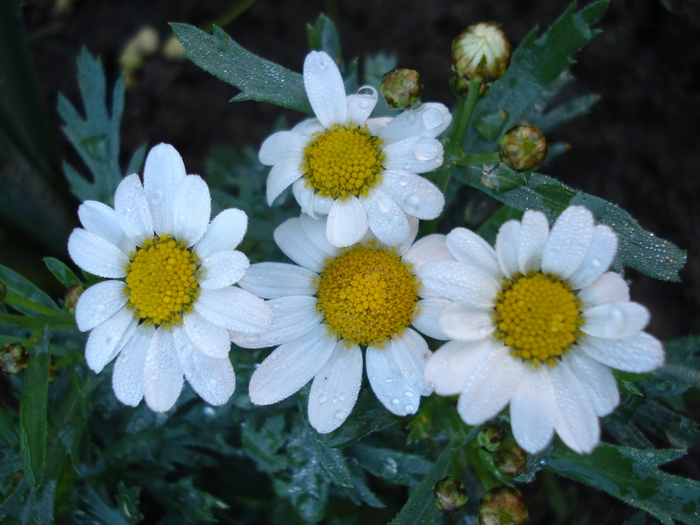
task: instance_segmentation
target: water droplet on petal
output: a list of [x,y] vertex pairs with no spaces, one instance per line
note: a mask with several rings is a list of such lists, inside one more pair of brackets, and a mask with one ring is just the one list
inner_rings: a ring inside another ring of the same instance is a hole
[[335,417],[338,419],[342,420],[346,418],[348,414],[347,412],[342,410],[339,410],[335,412]]
[[258,334],[246,334],[244,337],[244,341],[247,342],[251,343],[256,342],[260,340],[260,335]]
[[433,129],[441,125],[444,119],[442,112],[435,108],[430,108],[423,112],[422,119],[424,124],[427,129]]
[[216,379],[212,378],[209,378],[208,381],[208,383],[211,388],[215,388],[217,386],[217,382]]
[[323,404],[327,401],[327,397],[324,395],[322,394],[318,396],[317,400],[319,404]]
[[412,195],[406,199],[405,205],[405,209],[407,213],[411,214],[411,212],[415,212],[420,208],[421,202],[421,198],[417,195]]
[[347,392],[342,392],[338,394],[338,397],[340,401],[344,401],[346,400],[348,396]]
[[404,408],[405,412],[411,414],[409,413],[414,413],[415,411],[414,407],[411,405],[406,405]]
[[395,398],[395,399],[392,400],[392,403],[395,405],[399,405],[400,401],[400,400]]
[[113,347],[116,343],[116,337],[112,336],[108,336],[106,339],[105,344],[108,347]]
[[410,398],[414,397],[414,394],[411,392],[409,391],[408,391],[404,392],[404,394],[405,396]]
[[423,137],[417,141],[414,147],[414,156],[419,160],[428,161],[433,159],[439,155],[441,151],[438,141],[428,137]]
[[163,193],[161,191],[157,190],[151,196],[151,201],[155,204],[156,204],[160,203],[163,197]]

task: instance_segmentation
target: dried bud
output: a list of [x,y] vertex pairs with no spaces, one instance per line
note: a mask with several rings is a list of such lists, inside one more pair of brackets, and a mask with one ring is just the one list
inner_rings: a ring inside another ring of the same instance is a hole
[[480,431],[477,437],[478,444],[490,452],[493,452],[499,449],[506,436],[505,431],[499,426],[488,422]]
[[437,482],[434,487],[434,495],[436,504],[439,509],[450,514],[455,513],[462,509],[467,502],[468,498],[465,485],[460,479],[452,476],[446,476]]
[[385,74],[381,82],[380,91],[387,103],[389,109],[403,109],[420,103],[423,90],[423,86],[417,71],[408,69],[395,69]]
[[518,476],[524,472],[527,465],[527,456],[524,450],[514,442],[510,441],[504,441],[493,456],[494,464],[499,472],[506,477],[513,478]]
[[16,343],[9,343],[0,348],[0,367],[4,372],[12,374],[20,372],[26,368],[28,364],[28,351],[22,344]]
[[[455,94],[459,96],[466,96],[471,82],[458,75],[456,75],[451,78],[450,83],[452,89]],[[489,89],[489,85],[482,83],[480,87],[479,97],[482,97],[488,94]]]
[[501,78],[505,73],[509,65],[511,57],[511,46],[505,34],[501,29],[499,24],[493,23],[479,23],[466,28],[452,43],[453,69],[467,80],[480,78],[487,82]]
[[4,302],[6,295],[7,291],[7,287],[5,283],[4,282],[0,280],[0,303]]
[[71,285],[68,289],[65,295],[64,304],[70,311],[74,311],[79,299],[84,291],[84,287],[80,285]]
[[522,125],[518,125],[508,130],[500,140],[500,157],[503,162],[515,171],[527,171],[532,170],[541,165],[547,155],[548,149],[547,141],[544,135],[537,127]]
[[506,486],[499,486],[489,491],[481,498],[479,506],[479,525],[519,525],[525,522],[528,516],[528,511],[523,501],[521,493],[517,489]]

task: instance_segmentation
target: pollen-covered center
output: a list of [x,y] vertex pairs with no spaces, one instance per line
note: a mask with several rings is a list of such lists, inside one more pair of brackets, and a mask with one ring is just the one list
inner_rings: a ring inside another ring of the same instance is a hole
[[127,266],[126,289],[129,300],[128,308],[136,309],[136,315],[146,324],[162,325],[166,327],[182,323],[182,315],[190,310],[199,292],[199,285],[195,277],[199,258],[181,243],[176,242],[171,236],[165,235],[148,241],[131,256],[131,263]]
[[304,150],[304,161],[302,167],[307,183],[319,194],[336,199],[343,199],[350,195],[358,196],[366,194],[368,190],[380,182],[380,174],[383,170],[382,163],[384,159],[381,148],[382,143],[379,138],[371,135],[367,127],[346,127],[334,124],[334,126],[314,136]]
[[360,246],[351,249],[329,262],[321,275],[318,290],[318,309],[327,325],[333,333],[349,342],[365,346],[387,341],[411,324],[417,300],[418,283],[406,264],[395,253],[378,248]]
[[551,365],[555,365],[555,359],[564,354],[574,342],[580,323],[579,301],[574,293],[563,283],[553,276],[538,273],[528,276],[523,276],[513,281],[506,281],[495,308],[496,336],[502,338],[507,346],[511,347],[513,354],[531,361],[536,365],[542,362],[547,362]]

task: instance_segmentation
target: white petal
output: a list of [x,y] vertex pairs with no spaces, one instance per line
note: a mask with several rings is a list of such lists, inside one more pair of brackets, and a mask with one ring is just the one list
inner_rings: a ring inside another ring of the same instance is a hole
[[491,348],[487,355],[470,373],[462,391],[457,406],[457,410],[464,421],[468,424],[473,425],[480,424],[495,416],[508,404],[518,385],[523,371],[523,365],[520,360],[510,355],[510,349],[493,340]]
[[255,371],[250,379],[249,392],[250,398],[253,403],[259,405],[269,405],[285,399],[296,392],[316,375],[329,359],[336,346],[335,338],[327,335],[327,328],[323,325],[319,325],[305,336],[281,345],[269,355]]
[[296,295],[314,295],[319,285],[313,281],[319,279],[319,275],[312,271],[293,264],[270,262],[252,264],[238,284],[240,287],[266,299]]
[[446,243],[450,252],[458,261],[466,263],[479,269],[490,275],[495,279],[501,279],[502,275],[495,250],[479,235],[465,228],[456,228],[446,235]]
[[[409,226],[409,234],[403,242],[399,244],[395,247],[396,251],[403,256],[410,249],[414,242],[419,230],[420,221],[414,217],[406,216]],[[416,268],[413,268],[413,272],[416,273]]]
[[439,320],[441,330],[447,335],[449,339],[455,339],[465,341],[475,341],[483,339],[492,334],[495,330],[495,324],[493,320],[493,309],[480,308],[458,303],[453,303],[442,311]]
[[144,171],[144,187],[153,220],[155,231],[160,235],[173,233],[174,206],[175,196],[181,182],[186,175],[185,166],[178,152],[170,144],[159,144],[150,150],[145,162]]
[[399,207],[407,214],[422,220],[432,220],[439,216],[445,206],[445,199],[443,194],[437,186],[423,177],[406,171],[383,171],[382,176],[382,184],[377,188],[390,195]]
[[303,231],[299,218],[292,218],[284,222],[277,227],[273,234],[274,240],[282,252],[293,261],[300,266],[311,270],[318,273],[322,271],[325,266],[326,253],[309,240],[308,236]]
[[546,274],[553,274],[562,279],[568,278],[575,270],[579,268],[587,252],[593,238],[594,222],[593,214],[586,208],[581,206],[570,206],[558,217],[543,248],[542,261],[542,272]]
[[139,321],[134,316],[132,311],[122,308],[107,320],[93,329],[90,333],[86,344],[85,353],[86,361],[91,370],[98,373],[113,359],[130,339],[136,330]]
[[425,265],[420,271],[421,281],[428,291],[444,298],[478,307],[488,308],[493,306],[497,295],[501,288],[499,283],[494,278],[478,269],[461,262],[453,261],[437,261]]
[[241,252],[233,250],[229,250],[215,253],[203,260],[201,271],[204,278],[199,280],[199,283],[202,288],[219,288],[237,283],[243,277],[250,265],[248,258]]
[[231,286],[219,289],[201,289],[199,298],[194,305],[195,311],[214,324],[227,329],[245,333],[260,333],[266,330],[272,325],[273,315],[271,310],[264,300],[249,292],[236,287]]
[[378,189],[371,190],[366,198],[360,199],[367,213],[369,227],[376,237],[382,242],[388,246],[396,246],[404,242],[410,233],[410,227],[405,214],[401,209],[393,200],[391,196],[383,192]]
[[324,253],[326,258],[336,257],[340,252],[338,248],[330,243],[326,236],[326,228],[327,230],[326,220],[313,219],[313,218],[302,213],[299,218],[299,223],[304,234],[310,242],[320,249]]
[[220,358],[215,358],[200,352],[194,347],[186,336],[179,331],[175,331],[173,334],[181,367],[187,380],[198,395],[206,402],[215,406],[223,405],[228,401],[235,389],[235,374],[228,356]]
[[423,266],[430,262],[448,260],[454,260],[447,247],[445,240],[445,236],[441,234],[430,234],[416,241],[402,256],[403,261],[409,264],[413,265],[413,273],[419,274]]
[[451,116],[448,109],[444,105],[437,103],[427,103],[414,110],[405,111],[400,114],[389,122],[381,133],[380,138],[388,144],[409,138],[424,135],[431,137],[436,137],[449,126],[451,120]]
[[308,409],[309,423],[320,433],[324,434],[335,430],[345,421],[355,405],[362,382],[362,354],[358,345],[353,345],[347,348],[342,344],[337,344],[329,359],[315,376],[311,388],[308,401]]
[[518,251],[518,267],[520,272],[524,275],[530,272],[539,270],[541,265],[542,250],[549,233],[549,225],[547,217],[543,213],[532,210],[527,210],[524,214],[521,223]]
[[248,223],[247,215],[241,210],[235,208],[231,208],[222,211],[212,220],[204,235],[195,247],[196,254],[203,260],[215,253],[220,251],[233,250],[238,247],[246,232]]
[[577,348],[572,348],[564,358],[568,361],[570,368],[576,375],[587,393],[598,416],[602,417],[611,413],[619,403],[620,397],[615,377],[609,368],[589,356]]
[[77,227],[71,234],[68,241],[68,251],[73,261],[82,269],[94,275],[106,278],[118,278],[126,276],[126,267],[129,263],[128,255],[105,238],[95,233]]
[[413,173],[425,173],[434,170],[442,165],[444,149],[441,142],[428,136],[421,136],[402,140],[388,145],[383,148],[386,159],[383,166],[388,170],[404,170]]
[[338,68],[332,58],[325,52],[312,51],[306,57],[303,68],[304,86],[310,103],[316,116],[325,128],[329,128],[334,124],[347,122],[347,108],[344,84]]
[[145,365],[148,350],[155,333],[154,327],[146,328],[138,327],[132,338],[125,346],[120,353],[115,364],[112,380],[113,389],[117,399],[128,406],[137,406],[143,397],[144,393]]
[[169,331],[162,329],[157,329],[146,354],[144,377],[144,397],[149,408],[156,412],[164,412],[172,408],[180,394],[183,384],[183,372],[172,335]]
[[597,416],[589,397],[576,376],[570,369],[566,360],[562,360],[549,371],[556,402],[555,423],[555,430],[567,446],[579,453],[590,453],[597,444],[600,436],[600,428]]
[[530,454],[536,453],[544,449],[553,437],[554,429],[556,405],[548,367],[542,366],[535,368],[528,366],[523,366],[523,370],[519,384],[510,401],[510,417],[513,434],[518,444]]
[[81,223],[86,230],[94,233],[104,238],[112,244],[121,248],[128,253],[132,247],[124,245],[126,237],[121,227],[118,222],[114,209],[100,202],[94,201],[85,201],[78,207],[78,213]]
[[418,313],[414,317],[412,325],[420,332],[432,338],[439,340],[446,340],[450,338],[444,333],[440,327],[439,318],[441,311],[447,306],[454,303],[443,299],[431,298],[419,300],[416,305]]
[[376,105],[378,98],[378,92],[371,86],[363,86],[358,90],[358,94],[346,96],[347,109],[346,124],[351,125],[362,126],[369,116]]
[[81,296],[76,307],[76,322],[79,330],[84,332],[91,329],[104,322],[111,317],[120,309],[126,305],[128,298],[125,292],[125,284],[120,281],[109,280],[98,283],[88,288]]
[[584,322],[581,329],[589,335],[603,338],[616,339],[628,337],[643,330],[649,321],[650,315],[647,309],[638,303],[630,302],[621,302],[602,305],[586,310],[582,315]]
[[270,300],[267,303],[274,313],[274,322],[270,329],[260,334],[243,334],[236,332],[230,332],[231,340],[237,345],[244,348],[264,348],[274,346],[294,340],[313,330],[321,322],[322,317],[316,310],[317,298],[310,296],[288,296]]
[[358,198],[350,194],[345,200],[336,199],[328,216],[326,233],[329,242],[337,247],[345,247],[357,243],[367,231],[368,227],[368,221],[367,214],[364,207]]
[[192,246],[201,239],[207,229],[211,213],[211,199],[209,190],[205,181],[197,175],[187,175],[181,183],[175,196],[173,224],[173,235],[179,241],[183,242],[188,246]]
[[231,345],[228,331],[224,328],[211,323],[194,311],[184,316],[183,323],[184,330],[179,330],[183,336],[187,337],[192,345],[204,354],[216,358],[228,358]]
[[485,340],[476,342],[449,341],[443,345],[427,360],[424,371],[424,380],[433,385],[436,394],[446,396],[459,394],[463,389],[472,371],[493,349],[491,343]]
[[587,336],[580,339],[578,343],[580,348],[591,357],[605,365],[625,371],[636,373],[643,373],[652,371],[663,365],[665,357],[663,347],[660,341],[645,332],[641,332],[626,338],[613,340]]
[[496,238],[495,247],[500,267],[502,272],[505,277],[510,278],[517,274],[520,271],[518,263],[518,248],[520,244],[520,237],[521,225],[519,221],[511,220],[503,224],[500,228]]
[[582,301],[584,310],[600,305],[630,301],[629,287],[622,277],[618,274],[613,272],[607,272],[600,277],[590,285],[581,290],[578,294],[578,298]]
[[138,175],[134,174],[123,179],[117,188],[114,199],[116,216],[119,223],[124,232],[136,243],[140,245],[146,239],[153,237],[154,229],[154,223],[144,190]]
[[308,118],[298,123],[292,127],[290,131],[297,133],[304,136],[308,138],[317,133],[325,131],[324,127],[317,118]]
[[568,279],[569,285],[574,289],[580,289],[590,284],[600,277],[609,267],[616,255],[618,244],[618,238],[616,233],[609,227],[605,225],[597,225],[594,229],[592,242],[580,266]]
[[279,195],[288,187],[304,175],[301,165],[296,158],[289,158],[281,161],[274,165],[270,171],[267,181],[266,194],[268,205],[272,205]]
[[316,198],[318,195],[313,188],[308,185],[308,180],[302,177],[296,180],[292,185],[292,191],[295,199],[301,208],[303,214],[305,214],[315,219],[319,219],[316,215],[314,203]]
[[[378,117],[369,119],[365,122],[371,134],[374,136],[380,137],[384,129],[393,119],[393,117]],[[386,143],[388,142],[384,139],[381,139]]]
[[300,166],[303,161],[303,152],[309,141],[308,137],[292,131],[280,131],[270,136],[262,143],[259,153],[259,159],[262,164],[270,166],[274,165],[286,159],[295,159]]

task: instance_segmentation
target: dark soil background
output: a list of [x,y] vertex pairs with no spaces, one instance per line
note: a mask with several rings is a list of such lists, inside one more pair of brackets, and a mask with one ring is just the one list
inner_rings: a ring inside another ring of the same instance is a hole
[[[631,271],[632,297],[650,308],[653,318],[647,331],[664,340],[700,331],[700,131],[700,5],[697,0],[674,3],[677,13],[670,12],[659,0],[614,0],[598,26],[604,31],[578,55],[572,71],[579,81],[565,92],[566,97],[594,91],[603,97],[590,114],[558,128],[549,138],[569,142],[572,148],[541,170],[572,186],[619,204],[633,215],[643,227],[689,251],[681,283],[659,282]],[[569,4],[564,0],[480,0],[382,1],[260,0],[224,29],[245,48],[299,72],[306,52],[306,25],[323,12],[337,20],[345,60],[381,50],[397,53],[399,66],[418,70],[425,85],[424,99],[453,104],[450,88],[450,42],[465,26],[481,21],[498,21],[516,46],[534,25],[547,28]],[[217,146],[259,146],[282,111],[273,105],[252,102],[228,103],[237,91],[186,61],[169,60],[158,54],[148,57],[127,94],[121,137],[126,159],[140,143],[170,142],[182,153],[189,172],[202,174],[206,155]],[[55,110],[59,90],[78,103],[75,57],[83,45],[103,59],[111,84],[118,75],[118,57],[126,42],[145,24],[155,27],[163,42],[171,33],[167,23],[175,21],[205,26],[236,4],[222,0],[76,0],[70,12],[57,15],[52,2],[24,1],[24,13],[41,90],[64,155],[73,155],[59,131],[60,122]],[[699,478],[695,461],[683,461],[675,469],[681,473]],[[596,495],[589,506],[605,517],[609,500]],[[533,522],[546,523],[552,518],[532,507]]]

